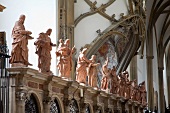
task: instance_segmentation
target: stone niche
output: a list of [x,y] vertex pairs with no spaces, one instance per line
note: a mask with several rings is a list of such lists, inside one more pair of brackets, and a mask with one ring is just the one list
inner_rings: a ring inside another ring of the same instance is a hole
[[10,113],[28,113],[32,112],[41,113],[124,113],[122,112],[131,113],[143,113],[143,111],[145,107],[141,103],[126,99],[110,93],[106,93],[105,91],[98,90],[88,86],[77,83],[79,82],[73,81],[69,81],[61,78],[57,76],[49,76],[45,74],[37,72],[39,71],[34,69],[33,69],[26,67],[24,68],[9,68],[7,69],[9,73],[10,81],[10,85],[9,89]]

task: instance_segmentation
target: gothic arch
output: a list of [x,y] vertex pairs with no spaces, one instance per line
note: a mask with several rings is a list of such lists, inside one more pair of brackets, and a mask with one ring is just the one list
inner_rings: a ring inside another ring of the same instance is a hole
[[29,90],[27,95],[28,99],[31,95],[33,95],[36,101],[38,109],[39,112],[42,113],[43,112],[43,108],[41,96],[34,91],[30,90],[30,92]]
[[[90,112],[90,113],[94,113],[93,110],[93,108],[91,104],[90,103],[86,103],[86,111],[88,109]],[[87,112],[85,113],[89,113],[89,112],[85,111]]]
[[75,100],[74,98],[70,100],[69,103],[69,109],[70,113],[79,113],[80,111],[80,107],[76,99]]
[[59,105],[60,111],[60,113],[64,113],[64,108],[63,103],[61,99],[58,95],[53,95],[52,97],[54,102],[55,98],[56,99]]
[[[140,46],[141,46],[141,50],[140,48],[139,53],[142,57],[143,53],[143,51],[145,35],[145,24],[143,20],[140,16],[136,15],[131,15],[124,18],[119,20],[121,21],[118,22],[113,24],[107,28],[96,37],[93,41],[88,48],[87,54],[86,54],[88,58],[99,50],[99,49],[104,43],[112,38],[115,42],[114,44],[118,43],[119,41],[118,39],[122,39],[126,40],[125,48],[123,50],[123,55],[122,53],[119,57],[119,61],[117,67],[117,73],[126,70],[127,66],[129,65],[130,61],[132,58],[136,53]],[[119,38],[117,39],[115,38],[116,35]],[[121,24],[125,24],[127,26],[125,26]]]

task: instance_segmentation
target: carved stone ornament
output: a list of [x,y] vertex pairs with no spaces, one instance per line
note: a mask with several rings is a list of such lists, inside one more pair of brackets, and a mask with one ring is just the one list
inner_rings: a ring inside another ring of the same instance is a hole
[[24,91],[18,91],[20,92],[16,92],[16,100],[25,100],[27,97],[27,93]]

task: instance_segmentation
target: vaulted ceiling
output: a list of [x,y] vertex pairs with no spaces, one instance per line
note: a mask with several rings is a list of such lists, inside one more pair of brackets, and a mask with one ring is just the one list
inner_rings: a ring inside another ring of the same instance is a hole
[[162,51],[169,50],[167,49],[166,48],[170,39],[170,32],[169,34],[170,28],[170,0],[147,0],[146,4],[147,10],[147,18],[146,22],[147,28],[147,35],[149,39],[151,37],[149,37],[151,33],[152,33],[155,38],[156,42],[157,49],[159,49],[160,46],[162,46]]

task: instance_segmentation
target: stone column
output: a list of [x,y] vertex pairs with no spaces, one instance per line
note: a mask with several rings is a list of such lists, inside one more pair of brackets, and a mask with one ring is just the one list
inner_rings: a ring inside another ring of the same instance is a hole
[[67,99],[69,98],[64,98],[63,104],[64,106],[64,113],[70,113],[69,109],[71,108],[69,106],[70,100]]
[[154,107],[154,100],[153,96],[154,98],[153,87],[153,66],[152,62],[153,64],[152,59],[155,57],[151,56],[147,56],[147,93],[148,97],[147,95],[148,99],[147,97],[148,103],[148,107],[152,112],[154,109],[153,105]]
[[49,97],[45,97],[47,98],[43,101],[44,113],[50,113],[51,102],[52,102],[51,98]]
[[[137,56],[134,56],[131,61],[130,64],[130,80],[134,80],[134,79],[138,80],[137,75]],[[138,82],[137,81],[137,83],[138,83]]]
[[[58,0],[59,2],[59,10],[58,8],[59,12],[58,11],[59,15],[59,19],[58,23],[59,27],[58,25],[59,31],[58,31],[59,33],[59,39],[65,39],[63,40],[70,39],[70,47],[72,48],[74,45],[74,4],[75,0]],[[75,65],[75,61],[73,59],[72,66],[71,77],[74,81],[75,77],[74,76],[75,71],[74,69]]]
[[[168,105],[170,105],[170,81],[169,83],[170,79],[170,75],[168,75],[167,76],[167,82],[168,94]],[[170,70],[169,73],[170,74]]]
[[23,91],[19,91],[17,92],[16,93],[16,113],[25,113],[25,105],[26,93]]
[[132,113],[132,101],[130,100],[128,100],[125,105],[125,109],[127,112],[128,113]]
[[120,102],[118,97],[115,101],[114,99],[114,113],[122,113],[122,112],[121,102]]
[[137,102],[133,102],[132,107],[132,113],[138,113],[138,111]]
[[170,79],[170,46],[169,45],[168,51],[169,53],[166,54],[166,60],[165,58],[166,62],[166,71],[167,83],[168,97],[168,105],[170,105],[170,81],[169,83]]
[[154,109],[154,101],[153,96],[154,98],[153,87],[153,57],[154,59],[153,52],[153,41],[154,43],[153,38],[153,34],[151,25],[148,25],[147,33],[146,42],[146,52],[147,68],[147,76],[146,74],[147,78],[147,93],[148,91],[147,96],[148,104],[148,108],[153,111]]
[[66,16],[67,31],[67,38],[70,39],[70,46],[73,47],[74,45],[74,1],[76,0],[66,0],[66,13],[67,11]]
[[160,105],[159,109],[160,107],[160,113],[165,113],[165,107],[164,94],[164,89],[163,76],[163,67],[158,67],[158,74],[159,88],[159,93],[158,91],[159,95],[159,107]]

